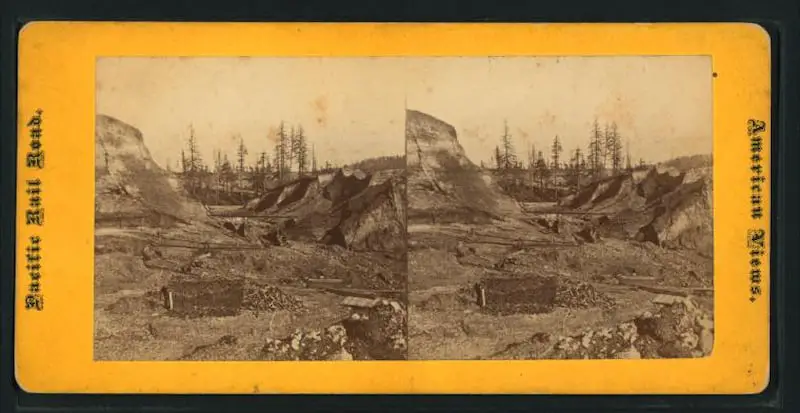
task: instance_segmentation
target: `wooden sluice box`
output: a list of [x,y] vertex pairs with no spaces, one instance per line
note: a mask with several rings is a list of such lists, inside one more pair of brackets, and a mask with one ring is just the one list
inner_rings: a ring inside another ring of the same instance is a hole
[[474,286],[477,304],[489,311],[503,314],[522,313],[544,313],[552,311],[555,303],[559,283],[556,277],[548,276],[526,276],[522,277],[504,277],[486,278]]
[[244,279],[237,279],[217,277],[213,278],[199,278],[195,279],[187,278],[173,279],[161,291],[165,307],[174,315],[186,317],[219,316],[231,316],[239,314],[243,304],[245,285]]

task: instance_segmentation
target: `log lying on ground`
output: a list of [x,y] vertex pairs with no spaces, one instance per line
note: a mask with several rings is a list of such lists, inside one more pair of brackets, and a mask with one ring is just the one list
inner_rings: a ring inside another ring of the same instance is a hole
[[325,291],[344,296],[348,296],[368,298],[394,298],[396,299],[401,298],[405,295],[405,291],[393,290],[371,290],[359,289],[337,288],[324,288]]

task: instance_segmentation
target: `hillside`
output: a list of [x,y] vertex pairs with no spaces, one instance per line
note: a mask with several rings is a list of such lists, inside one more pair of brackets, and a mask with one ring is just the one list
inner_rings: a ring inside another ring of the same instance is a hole
[[[621,225],[628,237],[661,245],[694,249],[709,255],[713,252],[713,233],[712,210],[713,190],[710,166],[697,166],[705,164],[694,161],[689,163],[685,158],[643,171],[638,171],[597,181],[583,189],[579,193],[560,200],[563,206],[576,210],[604,214]],[[683,169],[672,168],[665,165],[680,165]]]
[[145,144],[143,135],[138,129],[110,116],[98,115],[96,119],[95,146],[96,213],[99,221],[109,217],[155,217],[160,220],[168,216],[170,220],[185,221],[201,219],[205,216],[202,206],[187,195],[178,181],[154,162]]
[[371,174],[359,170],[341,169],[333,173],[303,177],[270,190],[260,197],[250,201],[244,208],[248,212],[287,221],[291,220],[292,224],[285,228],[287,235],[295,239],[304,239],[339,245],[353,249],[376,250],[405,248],[405,227],[406,213],[405,190],[405,175],[403,170],[385,170]]
[[456,219],[471,220],[517,213],[521,210],[515,201],[501,193],[494,179],[469,160],[458,140],[455,128],[451,125],[430,115],[408,109],[406,121],[407,166],[409,175],[409,205],[410,215],[420,217],[429,213],[439,215],[446,219]]

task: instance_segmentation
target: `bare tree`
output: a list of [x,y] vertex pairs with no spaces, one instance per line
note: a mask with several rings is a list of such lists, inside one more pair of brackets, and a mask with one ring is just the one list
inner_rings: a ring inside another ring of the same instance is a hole
[[630,147],[629,143],[626,139],[626,169],[629,173],[633,169],[631,160]]
[[298,167],[298,174],[303,175],[306,171],[307,166],[308,162],[308,150],[306,138],[304,131],[301,125],[297,126],[295,138],[293,142],[295,147],[294,151]]
[[589,150],[589,167],[595,176],[599,176],[602,168],[603,138],[597,119],[595,119],[590,139]]
[[311,163],[312,173],[316,173],[318,169],[317,164],[317,159],[315,151],[315,146],[312,142],[311,153]]
[[231,164],[228,159],[227,155],[224,155],[221,165],[220,170],[220,176],[222,181],[223,187],[223,191],[230,192],[232,191],[232,184],[236,177],[235,173]]
[[288,139],[287,154],[286,153],[287,165],[287,171],[291,172],[296,158],[297,148],[297,131],[296,127],[292,124]]
[[507,121],[504,121],[504,132],[502,136],[503,156],[502,162],[503,168],[507,170],[513,168],[516,164],[516,157],[508,126]]
[[575,180],[576,190],[579,190],[580,188],[582,174],[585,167],[585,161],[582,153],[579,147],[574,151],[571,161],[573,178]]
[[605,144],[607,155],[611,163],[611,168],[614,174],[618,174],[622,167],[622,149],[621,138],[619,135],[616,122],[613,122],[608,128],[606,134]]
[[237,135],[239,142],[237,148],[237,153],[238,171],[243,174],[245,167],[245,159],[248,152],[241,135]]
[[199,150],[193,126],[190,123],[189,130],[189,136],[187,140],[188,152],[188,156],[185,160],[185,165],[184,170],[187,175],[189,183],[190,192],[194,193],[199,185],[199,181],[202,170],[202,159]]
[[563,149],[559,139],[558,135],[556,135],[553,142],[551,149],[552,157],[552,170],[560,170],[560,154],[562,153]]
[[284,180],[287,167],[286,158],[288,147],[288,139],[287,132],[285,128],[285,124],[282,120],[280,123],[277,142],[275,148],[275,163],[277,170],[279,182]]
[[241,135],[237,135],[239,142],[237,148],[237,167],[238,183],[239,187],[243,187],[242,180],[245,174],[245,159],[248,152]]
[[603,128],[601,140],[602,144],[601,159],[601,169],[606,170],[610,156],[608,143],[609,131],[609,125],[606,121]]
[[546,186],[547,179],[550,175],[550,172],[543,154],[541,151],[539,151],[537,160],[536,169],[536,174],[538,178],[540,188],[544,189]]
[[188,170],[188,162],[185,153],[184,149],[181,149],[181,155],[180,164],[181,172],[185,175]]
[[528,163],[527,167],[529,175],[531,182],[535,181],[536,157],[536,153],[535,144],[531,144],[529,148],[528,155]]

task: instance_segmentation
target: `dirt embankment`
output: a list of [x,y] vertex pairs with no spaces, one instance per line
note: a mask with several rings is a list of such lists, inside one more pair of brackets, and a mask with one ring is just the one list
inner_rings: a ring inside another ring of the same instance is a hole
[[439,216],[460,217],[469,222],[480,215],[497,216],[520,211],[518,204],[510,198],[502,194],[495,182],[468,159],[458,140],[455,128],[451,125],[430,115],[412,110],[407,110],[406,121],[407,164],[409,176],[409,214],[411,219],[420,219],[434,213]]
[[659,245],[694,249],[707,255],[711,255],[713,248],[713,225],[711,168],[707,167],[683,171],[658,165],[646,171],[639,171],[596,181],[576,194],[561,200],[561,204],[573,210],[606,214],[606,218],[622,228],[627,235],[640,241],[651,242]]
[[289,237],[345,247],[352,250],[381,251],[405,249],[405,233],[406,211],[404,170],[385,170],[371,175],[358,170],[340,169],[333,173],[310,177],[304,177],[273,189],[246,205],[245,211],[273,217],[286,222],[282,227]]
[[101,225],[107,221],[111,224],[118,225],[121,221],[132,220],[137,225],[165,226],[175,222],[196,220],[205,217],[204,211],[201,205],[187,196],[176,179],[154,162],[145,144],[143,134],[134,127],[114,118],[99,114],[96,118],[95,144],[96,216],[97,222]]
[[406,226],[405,179],[401,175],[387,180],[378,185],[371,186],[334,208],[333,213],[336,217],[338,222],[323,236],[323,243],[334,244],[353,249],[404,251],[407,245]]

